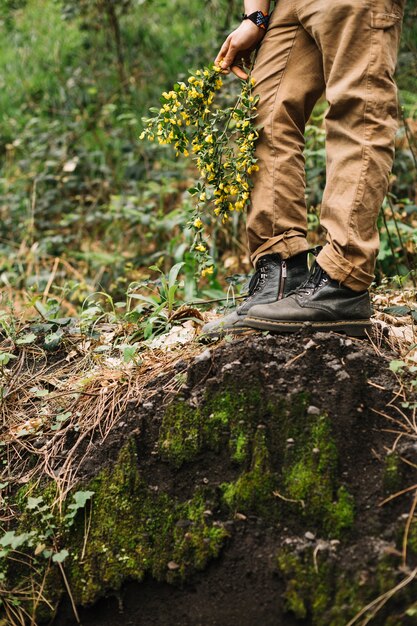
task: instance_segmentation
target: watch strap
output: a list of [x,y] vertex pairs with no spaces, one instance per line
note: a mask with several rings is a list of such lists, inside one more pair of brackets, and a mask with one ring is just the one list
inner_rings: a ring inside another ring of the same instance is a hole
[[264,13],[264,12],[259,10],[249,14],[242,14],[242,20],[248,19],[261,29],[266,30],[268,26],[269,21],[269,17],[268,13]]

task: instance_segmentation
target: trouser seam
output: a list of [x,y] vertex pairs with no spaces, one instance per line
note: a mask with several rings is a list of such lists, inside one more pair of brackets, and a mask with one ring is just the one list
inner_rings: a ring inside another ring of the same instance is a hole
[[284,68],[280,79],[278,83],[275,95],[272,111],[270,129],[271,145],[273,145],[273,160],[272,169],[273,167],[272,176],[273,202],[273,221],[272,236],[275,237],[276,233],[275,227],[276,223],[276,208],[275,189],[276,169],[275,165],[277,157],[277,152],[276,143],[274,140],[274,132],[273,128],[274,124],[274,114],[276,107],[279,92],[286,73],[290,57],[293,50],[298,32],[299,34],[300,24],[294,34],[293,40],[286,59]]
[[372,103],[371,92],[371,73],[374,60],[374,39],[375,35],[372,28],[370,31],[370,45],[369,60],[366,79],[366,97],[363,120],[364,130],[363,136],[364,138],[364,145],[362,149],[362,168],[353,202],[351,208],[348,221],[348,232],[346,250],[346,257],[349,256],[351,249],[351,241],[353,240],[354,216],[361,198],[363,197],[364,189],[364,183],[368,169],[370,158],[370,146],[365,143],[370,141],[370,131],[368,123],[368,116],[370,112]]

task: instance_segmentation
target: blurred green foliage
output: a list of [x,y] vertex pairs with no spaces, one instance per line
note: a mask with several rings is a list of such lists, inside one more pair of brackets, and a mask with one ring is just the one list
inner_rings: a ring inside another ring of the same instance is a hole
[[[0,57],[0,289],[9,296],[43,294],[56,296],[69,311],[75,312],[88,294],[98,290],[109,292],[116,299],[125,293],[129,283],[157,277],[146,268],[154,263],[166,273],[174,263],[182,263],[187,299],[221,295],[225,274],[248,273],[243,220],[237,216],[227,228],[212,225],[212,253],[219,266],[216,275],[199,286],[194,277],[195,261],[187,250],[192,236],[185,227],[190,199],[186,192],[195,175],[188,162],[177,160],[172,151],[138,142],[142,116],[159,101],[159,94],[187,74],[188,68],[200,67],[212,61],[226,33],[238,22],[242,4],[237,0],[0,0],[1,30]],[[416,8],[408,6],[399,69],[399,81],[407,126],[401,126],[390,201],[381,224],[382,245],[378,268],[378,278],[406,273],[415,256],[416,230],[416,172],[415,163],[417,128],[417,53]],[[325,178],[324,132],[322,126],[324,103],[319,104],[307,130],[308,199],[311,207],[309,221],[314,244],[323,236],[318,226],[319,205]],[[228,79],[231,92],[238,82]]]

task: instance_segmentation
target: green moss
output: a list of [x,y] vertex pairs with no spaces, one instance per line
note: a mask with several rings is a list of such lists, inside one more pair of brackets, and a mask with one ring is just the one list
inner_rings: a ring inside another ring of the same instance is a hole
[[[344,626],[367,604],[395,586],[395,566],[388,557],[383,557],[377,564],[374,574],[365,585],[358,577],[343,570],[338,562],[326,551],[315,552],[315,547],[299,546],[297,550],[289,545],[279,551],[277,558],[279,574],[284,583],[284,597],[286,611],[293,613],[298,619],[308,619],[313,626]],[[378,623],[387,626],[384,616],[380,616]],[[412,590],[408,591],[412,597]]]
[[160,430],[158,447],[162,456],[178,468],[185,462],[193,460],[202,450],[207,449],[218,451],[225,445],[229,447],[231,458],[238,463],[244,463],[248,458],[248,445],[259,420],[262,409],[259,392],[255,389],[245,393],[233,390],[224,390],[205,400],[201,407],[195,408],[183,402],[174,403],[165,411]]
[[400,488],[402,475],[401,468],[400,469],[401,461],[399,455],[395,452],[387,455],[385,461],[385,468],[383,482],[385,491],[388,493],[394,492]]
[[[91,603],[108,589],[117,590],[126,579],[141,580],[148,571],[157,580],[171,580],[184,577],[194,570],[203,568],[210,558],[217,556],[228,534],[223,526],[212,524],[205,512],[206,493],[198,489],[191,500],[183,502],[172,499],[166,494],[153,491],[144,483],[138,472],[136,453],[130,443],[122,450],[118,461],[113,469],[104,471],[91,483],[90,488],[95,492],[91,527],[85,543],[82,531],[75,539],[75,544],[68,570],[71,586],[76,600],[82,604]],[[84,546],[84,556],[80,558]]]
[[223,501],[231,510],[264,512],[270,519],[273,509],[273,491],[276,479],[271,469],[269,454],[266,438],[266,429],[263,427],[258,427],[254,437],[250,469],[242,473],[236,481],[222,484]]
[[193,459],[200,449],[202,436],[202,416],[199,409],[191,407],[184,402],[180,402],[171,405],[166,409],[162,423],[159,436],[159,450],[162,456],[170,460],[174,465],[179,466],[184,462]]
[[237,430],[233,437],[230,441],[231,453],[232,459],[241,465],[247,458],[248,452],[248,447],[249,441],[248,436],[245,432]]
[[284,486],[287,497],[300,503],[303,516],[317,527],[334,536],[339,536],[343,531],[352,527],[354,520],[353,498],[343,486],[338,487],[337,456],[337,447],[332,435],[330,419],[326,416],[321,415],[299,434],[293,446],[290,447],[285,456],[283,471]]
[[[227,471],[233,473],[233,478],[219,488],[197,487],[187,502],[150,487],[140,475],[134,442],[123,447],[116,464],[104,469],[84,488],[95,492],[85,511],[79,511],[74,528],[65,530],[58,519],[57,528],[61,546],[69,549],[70,555],[64,563],[76,603],[91,604],[109,590],[118,590],[126,579],[142,580],[145,575],[167,581],[183,580],[218,555],[227,537],[224,525],[214,522],[208,510],[221,510],[226,517],[237,511],[247,514],[255,512],[271,525],[284,518],[287,524],[308,522],[308,528],[336,537],[353,525],[353,500],[339,481],[337,451],[328,416],[308,413],[308,395],[299,393],[289,401],[263,402],[260,390],[255,388],[247,392],[225,389],[203,401],[199,407],[191,407],[185,401],[176,402],[166,409],[162,419],[157,443],[160,457],[175,469],[196,460],[206,451],[213,451],[230,462]],[[327,566],[320,564],[319,573],[304,561],[281,553],[280,568],[287,582],[286,597],[288,605],[297,616],[324,613],[330,591],[325,585]],[[306,601],[302,593],[302,585],[311,590]],[[52,597],[54,581],[45,591]]]
[[327,562],[318,564],[314,562],[312,550],[297,554],[290,548],[280,549],[277,559],[279,571],[285,582],[285,588],[284,597],[287,611],[292,612],[299,619],[305,619],[309,614],[314,616],[313,624],[323,624],[327,622],[319,622],[331,600],[332,594],[331,576],[332,568]]

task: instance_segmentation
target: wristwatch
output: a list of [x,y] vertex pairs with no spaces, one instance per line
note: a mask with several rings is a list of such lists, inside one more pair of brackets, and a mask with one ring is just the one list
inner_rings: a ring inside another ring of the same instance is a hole
[[261,29],[266,30],[268,26],[269,21],[269,17],[268,13],[264,13],[259,10],[249,14],[242,14],[242,20],[248,19]]

